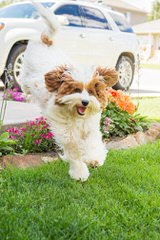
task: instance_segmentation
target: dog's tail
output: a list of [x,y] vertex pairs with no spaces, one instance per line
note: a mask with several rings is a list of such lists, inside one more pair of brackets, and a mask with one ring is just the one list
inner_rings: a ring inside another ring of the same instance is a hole
[[43,6],[40,2],[36,2],[32,0],[31,1],[35,7],[38,11],[38,12],[43,19],[45,23],[47,28],[45,30],[42,34],[41,37],[42,42],[43,42],[48,45],[52,45],[52,41],[53,37],[57,32],[60,26],[60,23],[59,23],[57,18],[55,14],[48,9]]

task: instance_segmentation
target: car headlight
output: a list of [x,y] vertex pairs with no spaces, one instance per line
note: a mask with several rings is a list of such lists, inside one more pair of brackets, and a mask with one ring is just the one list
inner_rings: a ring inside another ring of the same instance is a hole
[[2,22],[0,22],[0,30],[2,30],[5,26],[6,25]]

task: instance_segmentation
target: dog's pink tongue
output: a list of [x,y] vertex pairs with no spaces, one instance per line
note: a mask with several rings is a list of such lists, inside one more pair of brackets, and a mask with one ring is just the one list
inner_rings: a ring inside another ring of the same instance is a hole
[[85,111],[85,108],[83,107],[77,107],[77,109],[78,113],[83,115]]

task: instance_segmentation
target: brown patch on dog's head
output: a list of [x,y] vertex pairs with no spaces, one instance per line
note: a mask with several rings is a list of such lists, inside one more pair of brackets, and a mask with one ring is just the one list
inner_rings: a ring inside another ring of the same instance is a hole
[[112,87],[117,82],[118,78],[118,74],[115,70],[111,69],[104,68],[98,67],[93,75],[93,79],[87,84],[86,88],[89,94],[95,96],[97,99],[101,104],[101,108],[104,109],[107,105],[108,102],[107,97],[107,90],[106,92],[107,87]]
[[91,95],[95,96],[100,103],[101,104],[101,108],[105,108],[106,104],[107,106],[106,90],[106,85],[102,82],[96,77],[94,76],[92,80],[87,84],[86,88],[89,94],[90,95]]
[[48,36],[43,33],[41,35],[41,41],[49,47],[49,46],[53,45],[53,41],[51,39],[50,40]]
[[45,80],[46,88],[47,88],[49,92],[57,92],[60,87],[64,81],[70,81],[72,80],[71,76],[68,76],[70,75],[66,73],[68,69],[67,68],[66,66],[60,66],[55,69],[45,74]]

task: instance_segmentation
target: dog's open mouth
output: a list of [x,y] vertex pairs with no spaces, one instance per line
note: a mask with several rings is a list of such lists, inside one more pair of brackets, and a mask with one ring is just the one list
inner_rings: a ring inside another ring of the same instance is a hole
[[77,109],[77,113],[82,116],[85,114],[86,108],[87,107],[77,106],[76,109]]

